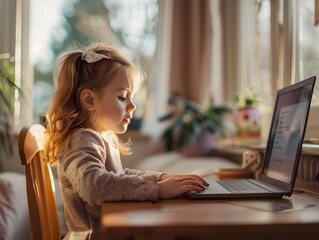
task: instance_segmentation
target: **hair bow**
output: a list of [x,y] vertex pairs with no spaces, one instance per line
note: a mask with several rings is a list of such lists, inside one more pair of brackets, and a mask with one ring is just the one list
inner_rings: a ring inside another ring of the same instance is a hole
[[84,52],[83,52],[82,56],[82,60],[84,60],[88,62],[89,63],[94,63],[102,59],[110,59],[110,57],[106,56],[107,55],[97,53],[94,51],[90,49],[91,50],[88,50]]

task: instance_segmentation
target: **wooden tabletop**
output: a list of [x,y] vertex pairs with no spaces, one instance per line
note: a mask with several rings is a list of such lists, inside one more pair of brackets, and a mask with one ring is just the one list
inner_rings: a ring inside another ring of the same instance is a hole
[[224,200],[190,200],[186,199],[166,200],[162,200],[154,203],[150,202],[122,202],[104,203],[102,206],[102,224],[105,229],[106,235],[122,237],[135,237],[132,239],[228,239],[266,239],[270,240],[279,239],[319,239],[319,198],[318,194],[303,192],[296,192],[289,198],[278,199]]

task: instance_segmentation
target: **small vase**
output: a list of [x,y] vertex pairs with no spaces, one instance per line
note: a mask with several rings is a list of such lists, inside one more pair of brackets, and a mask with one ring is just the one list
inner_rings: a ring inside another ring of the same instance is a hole
[[237,129],[237,137],[241,144],[256,144],[260,143],[261,137],[260,116],[259,110],[256,108],[251,106],[247,106],[247,107],[239,109],[236,110],[234,118]]

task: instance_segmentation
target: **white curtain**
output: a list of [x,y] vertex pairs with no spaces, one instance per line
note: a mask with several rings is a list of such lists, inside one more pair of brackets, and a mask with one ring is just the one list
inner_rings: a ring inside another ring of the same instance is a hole
[[167,100],[169,96],[169,82],[171,66],[171,49],[172,27],[172,7],[173,5],[171,0],[162,0],[158,1],[159,7],[159,20],[157,36],[157,46],[155,54],[152,65],[152,69],[148,74],[147,86],[148,92],[145,114],[144,131],[151,134],[153,136],[158,136],[162,131],[161,126],[156,119],[165,114],[167,110]]

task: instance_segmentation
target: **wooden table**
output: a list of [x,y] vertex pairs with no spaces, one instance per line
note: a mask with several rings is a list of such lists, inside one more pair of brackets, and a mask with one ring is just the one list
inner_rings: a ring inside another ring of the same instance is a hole
[[[167,200],[162,200],[156,203],[148,202],[122,202],[104,203],[102,206],[102,224],[105,229],[106,235],[115,236],[125,239],[147,239],[154,240],[159,239],[163,240],[168,239],[251,239],[265,239],[270,240],[281,239],[300,239],[304,240],[313,239],[319,239],[319,194],[308,192],[299,193],[295,192],[291,198],[276,199],[228,200],[189,200],[185,199]],[[270,210],[273,208],[278,208],[282,210],[275,209]]]

